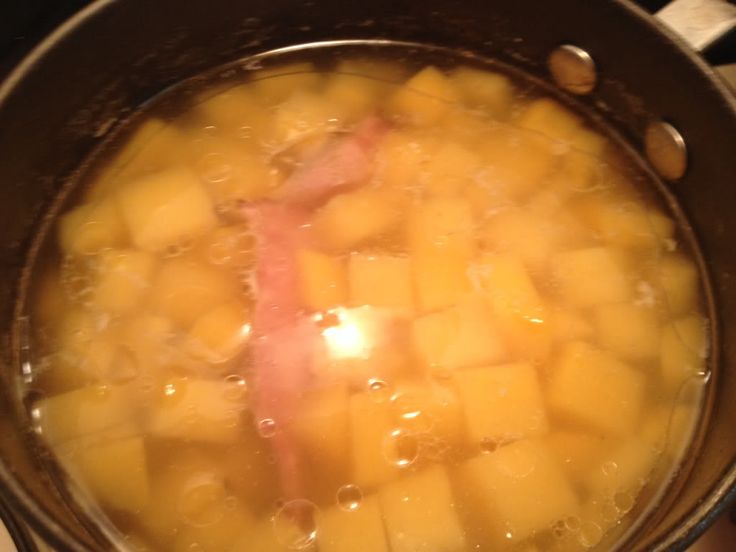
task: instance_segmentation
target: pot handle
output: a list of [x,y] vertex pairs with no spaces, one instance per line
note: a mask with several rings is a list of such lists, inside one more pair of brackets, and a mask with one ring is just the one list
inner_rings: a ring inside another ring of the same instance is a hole
[[658,18],[681,36],[693,49],[702,52],[730,31],[736,27],[736,6],[724,0],[674,0],[661,9],[655,14]]

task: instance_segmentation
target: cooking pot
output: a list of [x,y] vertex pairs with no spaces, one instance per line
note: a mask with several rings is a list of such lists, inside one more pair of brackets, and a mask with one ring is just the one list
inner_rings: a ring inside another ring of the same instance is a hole
[[655,511],[624,546],[626,550],[684,550],[721,511],[735,494],[736,473],[736,263],[731,240],[736,239],[736,220],[731,211],[736,202],[736,101],[704,61],[685,46],[680,39],[640,9],[621,0],[555,0],[374,0],[370,2],[266,0],[99,0],[69,20],[28,56],[0,88],[0,275],[5,285],[0,288],[0,379],[0,485],[11,504],[54,548],[74,551],[110,549],[113,545],[93,523],[63,498],[36,447],[19,388],[29,368],[23,326],[30,323],[18,305],[17,296],[32,239],[52,201],[92,151],[141,105],[172,85],[218,65],[283,47],[326,41],[355,40],[400,41],[441,46],[460,56],[490,58],[554,85],[548,66],[549,55],[562,44],[577,46],[568,50],[596,79],[592,91],[576,89],[563,79],[556,81],[577,94],[573,104],[605,122],[637,151],[645,153],[647,129],[659,128],[674,150],[674,173],[671,157],[657,158],[658,147],[648,148],[653,163],[670,181],[661,181],[661,190],[698,242],[703,270],[710,280],[708,299],[714,331],[712,374],[702,426],[686,465]]

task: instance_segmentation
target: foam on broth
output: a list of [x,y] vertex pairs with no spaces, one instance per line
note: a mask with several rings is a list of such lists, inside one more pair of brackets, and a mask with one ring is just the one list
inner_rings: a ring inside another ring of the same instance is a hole
[[707,327],[698,270],[670,213],[649,189],[650,184],[608,139],[567,107],[503,73],[470,66],[416,66],[350,56],[318,70],[308,63],[268,68],[181,94],[171,107],[152,110],[82,178],[83,186],[56,221],[44,268],[34,275],[31,318],[34,360],[27,384],[36,429],[69,475],[71,485],[133,550],[295,550],[344,551],[574,550],[608,546],[651,506],[680,463],[699,415],[706,377]]

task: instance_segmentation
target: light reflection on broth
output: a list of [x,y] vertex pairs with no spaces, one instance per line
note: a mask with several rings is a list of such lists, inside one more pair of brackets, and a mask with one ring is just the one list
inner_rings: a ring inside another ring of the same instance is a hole
[[698,416],[705,381],[708,338],[697,270],[667,210],[649,196],[646,182],[607,139],[554,99],[525,93],[505,74],[468,67],[412,69],[380,60],[348,59],[322,74],[307,63],[263,70],[252,79],[207,91],[172,120],[150,114],[103,165],[88,175],[82,197],[59,217],[56,229],[58,263],[36,277],[34,347],[38,357],[29,385],[35,426],[74,481],[134,549],[172,551],[302,550],[343,551],[585,550],[641,517],[679,464]]

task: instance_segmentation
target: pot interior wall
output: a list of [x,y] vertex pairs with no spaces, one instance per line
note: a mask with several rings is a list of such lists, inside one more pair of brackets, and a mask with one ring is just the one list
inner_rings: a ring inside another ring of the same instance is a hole
[[[736,261],[729,250],[736,226],[729,207],[736,198],[729,181],[736,172],[736,117],[734,107],[698,60],[687,56],[634,11],[613,0],[593,3],[581,0],[540,3],[534,0],[427,0],[422,2],[379,0],[369,3],[348,3],[331,0],[297,3],[286,0],[221,0],[215,9],[197,0],[111,1],[97,3],[67,24],[69,32],[57,32],[0,88],[0,198],[0,268],[4,282],[17,282],[32,237],[48,205],[64,183],[109,130],[153,96],[177,82],[212,67],[260,52],[294,44],[336,39],[381,38],[439,44],[510,63],[544,79],[546,55],[559,43],[569,42],[587,49],[598,63],[601,83],[593,96],[582,100],[638,146],[644,125],[653,116],[664,116],[680,129],[689,145],[690,167],[687,176],[671,188],[695,229],[713,281],[718,323],[724,328],[719,352],[723,365],[717,379],[712,420],[701,453],[678,499],[641,543],[666,548],[676,539],[696,533],[699,516],[688,517],[695,507],[705,512],[726,488],[715,483],[730,472],[736,452],[736,403],[727,399],[736,392],[736,375],[731,367],[736,359],[736,300],[731,277]],[[46,525],[42,532],[62,549],[75,549],[74,540],[95,546],[57,495],[38,474],[23,430],[25,415],[13,391],[21,374],[16,363],[19,343],[2,342],[3,382],[0,450],[5,461],[3,477],[27,514]],[[10,335],[16,297],[15,287],[6,284],[0,292],[0,323],[5,336]],[[672,534],[671,529],[687,516],[689,520],[681,532]]]

